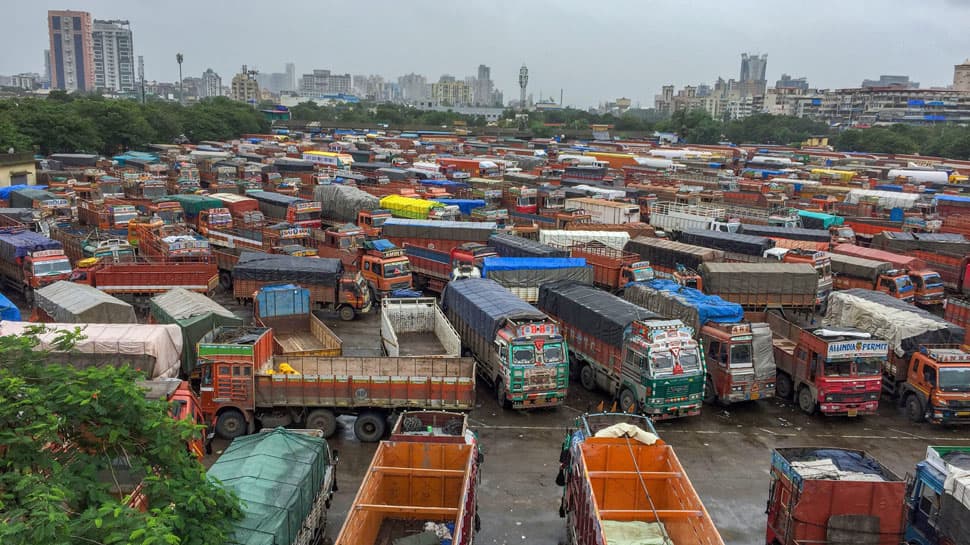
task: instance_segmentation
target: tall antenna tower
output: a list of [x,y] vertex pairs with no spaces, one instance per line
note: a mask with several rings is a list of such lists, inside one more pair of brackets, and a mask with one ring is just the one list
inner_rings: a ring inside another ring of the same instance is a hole
[[528,73],[528,69],[524,63],[519,72],[520,100],[520,109],[525,110],[527,105],[526,104],[526,90],[529,78]]

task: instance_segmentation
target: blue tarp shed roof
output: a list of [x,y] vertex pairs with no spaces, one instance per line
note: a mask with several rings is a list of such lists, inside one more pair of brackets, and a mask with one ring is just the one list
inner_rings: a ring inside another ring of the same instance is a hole
[[586,260],[583,258],[523,258],[487,257],[484,259],[483,274],[486,278],[490,271],[534,270],[542,270],[572,268],[581,268],[586,266]]
[[647,287],[660,291],[672,293],[676,295],[686,303],[698,310],[700,324],[710,322],[721,323],[735,323],[743,321],[744,315],[742,307],[738,304],[726,301],[715,295],[708,295],[698,290],[685,287],[671,280],[661,279],[657,279],[644,283]]
[[0,199],[9,199],[11,193],[18,190],[25,189],[30,189],[43,190],[47,188],[47,186],[39,185],[28,185],[20,184],[4,187],[0,187]]
[[17,306],[12,303],[7,297],[0,293],[0,320],[17,321],[21,321],[21,314]]

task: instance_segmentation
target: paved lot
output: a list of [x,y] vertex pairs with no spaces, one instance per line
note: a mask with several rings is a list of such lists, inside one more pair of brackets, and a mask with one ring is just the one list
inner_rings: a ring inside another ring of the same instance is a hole
[[[900,411],[884,402],[879,415],[860,419],[809,417],[781,401],[768,400],[724,409],[705,407],[702,416],[657,424],[659,435],[673,446],[727,545],[752,545],[763,541],[771,448],[785,446],[823,446],[856,448],[868,451],[900,476],[905,476],[924,455],[927,444],[970,444],[968,429],[909,424]],[[557,516],[561,490],[555,483],[560,443],[576,416],[606,400],[604,396],[572,386],[566,405],[556,410],[525,412],[499,410],[490,391],[480,384],[478,391],[479,404],[470,415],[471,427],[478,432],[485,456],[479,502],[482,528],[475,541],[480,544],[524,544],[555,545],[565,542],[564,521]],[[359,443],[352,435],[352,418],[341,417],[341,429],[330,444],[341,453],[338,477],[340,487],[330,512],[329,537],[336,537],[377,445]],[[346,324],[333,317],[325,320],[344,341],[346,349],[358,355],[372,354],[378,344],[376,315]]]

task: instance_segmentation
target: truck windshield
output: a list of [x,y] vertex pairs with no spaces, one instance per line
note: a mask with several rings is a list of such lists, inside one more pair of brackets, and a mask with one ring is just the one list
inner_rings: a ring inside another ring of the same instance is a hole
[[535,355],[534,346],[530,344],[525,344],[523,345],[513,345],[510,350],[512,363],[515,365],[526,365],[533,364],[535,360]]
[[939,390],[946,392],[970,392],[970,367],[964,368],[941,368],[939,371]]
[[119,225],[128,223],[137,216],[137,211],[132,211],[130,212],[121,212],[115,213],[115,223]]
[[39,276],[66,274],[70,274],[72,271],[70,263],[67,259],[62,260],[58,260],[34,262],[33,267],[34,275]]
[[385,278],[392,278],[404,276],[411,273],[410,272],[409,260],[402,260],[402,261],[387,263],[384,266],[384,273]]
[[856,374],[859,376],[865,376],[880,375],[883,367],[883,360],[876,358],[857,359],[856,366]]
[[556,343],[550,344],[548,343],[543,345],[542,352],[544,363],[558,363],[563,361],[564,357],[562,344]]
[[752,347],[751,343],[744,343],[740,344],[735,344],[731,346],[730,359],[730,366],[733,367],[750,366],[752,363]]
[[904,276],[896,278],[896,284],[899,292],[906,291],[912,288],[913,284],[909,277]]
[[682,350],[679,357],[679,362],[684,372],[689,373],[698,371],[700,368],[700,362],[696,350]]
[[383,226],[383,225],[388,218],[383,216],[378,216],[380,217],[373,217],[371,223],[374,227],[379,227]]
[[668,352],[652,352],[650,360],[650,369],[653,376],[669,375],[673,374],[674,364],[673,356]]
[[654,271],[650,268],[643,268],[639,269],[636,269],[632,271],[633,280],[637,282],[643,282],[648,281],[654,279]]
[[826,279],[830,278],[832,274],[831,269],[831,264],[824,264],[816,268],[819,280]]
[[921,279],[926,288],[943,288],[942,278],[937,274],[928,274],[921,277]]
[[837,362],[824,362],[824,376],[831,377],[852,377],[852,361],[839,361]]

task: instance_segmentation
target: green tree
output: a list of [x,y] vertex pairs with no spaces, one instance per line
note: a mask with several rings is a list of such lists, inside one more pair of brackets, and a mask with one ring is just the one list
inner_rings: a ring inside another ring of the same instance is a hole
[[[34,351],[38,340],[34,334],[0,337],[0,543],[15,545],[62,544],[203,545],[225,543],[232,520],[241,515],[236,497],[207,479],[202,465],[188,453],[184,442],[199,431],[196,426],[169,417],[166,403],[148,400],[134,381],[141,375],[129,368],[94,367],[81,370],[50,362],[43,352]],[[146,511],[130,508],[115,484],[128,476],[141,483],[148,506]],[[61,332],[58,345],[69,349],[80,332]]]
[[11,148],[17,151],[30,151],[32,147],[31,139],[18,130],[17,126],[8,119],[0,115],[0,153],[4,153]]

